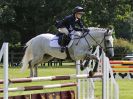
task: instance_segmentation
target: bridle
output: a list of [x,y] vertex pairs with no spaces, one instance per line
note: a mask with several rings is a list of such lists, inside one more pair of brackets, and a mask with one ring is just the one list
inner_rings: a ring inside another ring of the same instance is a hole
[[[107,43],[105,43],[109,41],[105,39],[107,35],[108,36],[112,36],[113,35],[108,33],[109,31],[109,29],[107,29],[107,30],[104,34],[104,36],[100,43],[96,41],[96,40],[89,32],[89,31],[83,33],[82,37],[80,38],[83,38],[84,37],[89,47],[92,48],[89,43],[87,39],[86,38],[87,35],[89,35],[99,47],[106,51],[107,49],[114,48],[112,47],[107,47]],[[100,45],[104,42],[105,49],[103,49],[102,45]]]
[[108,34],[108,33],[107,31],[104,35],[104,44],[106,49],[113,48],[115,47],[107,47],[106,42],[110,41],[105,39],[106,37],[107,36],[112,36],[112,34]]

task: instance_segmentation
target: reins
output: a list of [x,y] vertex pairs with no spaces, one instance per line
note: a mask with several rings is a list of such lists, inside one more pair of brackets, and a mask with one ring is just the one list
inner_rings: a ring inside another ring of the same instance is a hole
[[[93,47],[91,46],[90,45],[90,44],[86,38],[87,34],[88,35],[94,40],[96,44],[100,46],[100,48],[104,48],[103,47],[100,45],[104,42],[105,47],[108,48],[114,48],[112,47],[106,47],[106,45],[104,41],[106,36],[110,36],[109,35],[109,34],[107,35],[106,33],[110,32],[109,31],[109,29],[107,29],[107,30],[104,34],[104,36],[101,42],[99,44],[94,37],[89,33],[89,30],[88,32],[84,32],[80,38],[77,39],[79,39],[77,43],[76,44],[77,46],[81,38],[84,38],[86,41],[90,49],[91,48]],[[76,39],[75,37],[74,39]],[[112,34],[110,34],[110,35],[111,35]],[[104,50],[105,50],[106,49],[104,49]]]

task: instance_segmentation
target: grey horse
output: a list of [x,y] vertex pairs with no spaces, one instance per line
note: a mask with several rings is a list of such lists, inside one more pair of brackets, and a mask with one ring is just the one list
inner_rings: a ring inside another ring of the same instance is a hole
[[[104,28],[91,27],[87,29],[90,31],[84,33],[77,31],[73,31],[73,37],[71,41],[70,41],[71,43],[69,47],[68,46],[68,51],[71,58],[71,59],[75,61],[80,60],[87,60],[91,59],[96,60],[97,63],[99,61],[98,58],[98,57],[92,54],[91,51],[92,46],[96,46],[98,45],[105,50],[106,50],[106,55],[110,57],[114,55],[113,43],[113,39],[112,34],[113,30],[106,29]],[[30,68],[30,77],[37,77],[37,65],[43,62],[47,62],[53,58],[66,59],[67,55],[66,52],[62,53],[61,51],[60,53],[60,47],[51,47],[50,45],[51,39],[52,41],[54,36],[55,38],[55,35],[48,33],[43,33],[45,34],[41,34],[33,38],[26,43],[26,50],[24,56],[22,60],[22,65],[21,72],[24,72],[29,66]],[[93,76],[96,71],[96,67],[95,69],[92,73],[91,71],[91,74],[93,74]],[[34,71],[33,69],[34,66]]]

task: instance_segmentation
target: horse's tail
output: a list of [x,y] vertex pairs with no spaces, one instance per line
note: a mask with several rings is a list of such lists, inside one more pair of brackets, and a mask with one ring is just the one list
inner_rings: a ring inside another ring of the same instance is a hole
[[32,53],[32,45],[31,47],[32,43],[32,38],[31,40],[27,42],[25,48],[26,46],[26,50],[22,60],[22,65],[21,72],[23,72],[27,69],[29,65],[29,61],[33,58]]

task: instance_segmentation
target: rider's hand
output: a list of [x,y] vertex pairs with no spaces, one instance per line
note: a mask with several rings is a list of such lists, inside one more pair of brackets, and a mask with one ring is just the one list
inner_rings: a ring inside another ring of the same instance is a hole
[[85,28],[83,28],[82,31],[85,32],[89,32],[89,29]]

